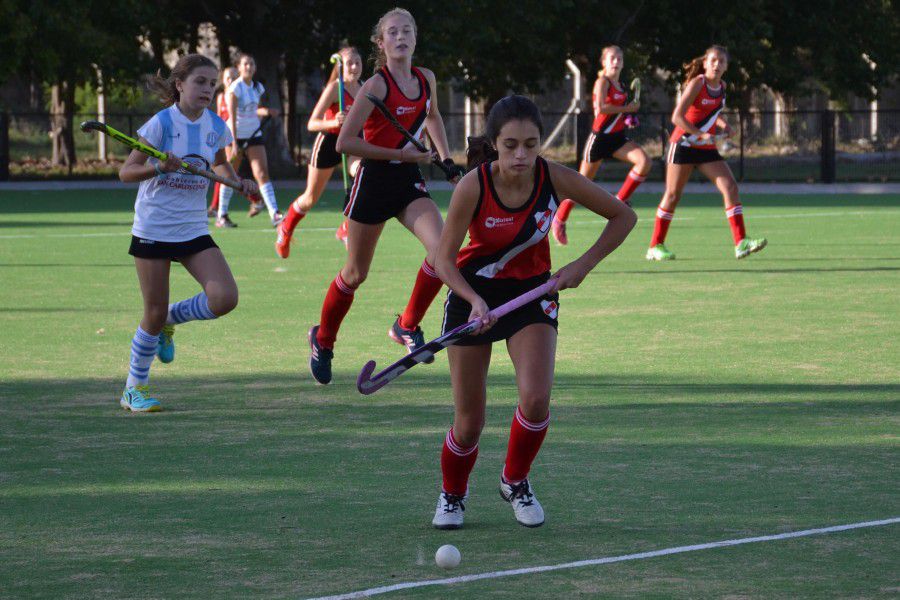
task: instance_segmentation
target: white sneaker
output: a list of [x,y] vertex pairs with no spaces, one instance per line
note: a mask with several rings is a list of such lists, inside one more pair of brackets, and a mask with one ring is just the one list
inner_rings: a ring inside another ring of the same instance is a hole
[[513,508],[517,522],[526,527],[537,527],[542,525],[545,519],[543,510],[541,505],[535,497],[531,489],[527,478],[518,484],[512,485],[505,482],[501,477],[500,490],[500,494],[503,499],[511,504]]
[[442,492],[439,496],[435,513],[432,524],[436,529],[458,529],[462,527],[465,507],[465,502],[468,495],[459,496]]

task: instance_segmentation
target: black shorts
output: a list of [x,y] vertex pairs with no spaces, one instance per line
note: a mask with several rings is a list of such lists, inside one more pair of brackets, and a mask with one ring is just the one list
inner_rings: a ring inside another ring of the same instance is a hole
[[264,137],[262,135],[258,135],[250,138],[238,138],[237,141],[239,148],[244,149],[253,146],[264,145],[265,143]]
[[418,165],[413,163],[394,163],[364,159],[358,169],[350,193],[350,200],[344,212],[345,216],[355,221],[366,224],[379,224],[399,215],[410,203],[419,198],[431,198]]
[[337,134],[326,132],[319,132],[315,140],[309,162],[309,166],[320,169],[332,168],[341,163],[341,153],[338,153],[336,149]]
[[666,163],[673,164],[700,164],[725,160],[716,149],[701,149],[670,142],[666,157]]
[[[507,340],[524,327],[536,323],[545,323],[557,330],[558,321],[559,293],[552,293],[531,302],[499,319],[495,325],[485,333],[477,336],[469,336],[457,341],[456,345],[470,346],[487,344],[502,340]],[[550,277],[549,273],[523,280],[517,279],[491,279],[463,272],[464,278],[492,309],[497,307],[545,283]],[[468,322],[471,311],[471,305],[452,291],[448,291],[442,329],[442,333],[446,333],[459,326]]]
[[211,236],[207,234],[184,242],[163,242],[140,238],[133,236],[128,253],[134,257],[146,259],[164,259],[176,261],[183,257],[196,254],[210,248],[219,248]]
[[625,134],[624,130],[610,134],[597,133],[592,131],[586,142],[582,158],[583,162],[591,163],[606,159],[612,158],[614,153],[627,144],[630,140]]

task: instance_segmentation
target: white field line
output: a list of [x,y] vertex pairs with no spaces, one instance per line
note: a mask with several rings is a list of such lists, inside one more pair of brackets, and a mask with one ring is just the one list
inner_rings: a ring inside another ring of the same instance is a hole
[[692,545],[675,547],[652,551],[602,558],[551,565],[481,573],[442,579],[402,583],[342,594],[313,598],[309,600],[341,600],[374,596],[400,590],[430,586],[440,586],[519,575],[538,573],[644,559],[675,554],[761,542],[773,541],[839,532],[856,529],[884,526],[900,522],[900,516],[882,520],[862,522],[777,534],[728,540]]
[[[806,213],[768,214],[753,214],[751,219],[812,218],[856,216],[882,216],[888,214],[900,214],[899,210],[883,210],[879,211],[851,211]],[[68,234],[20,234],[0,235],[0,239],[68,238],[115,237],[130,235],[130,231],[125,232],[72,233]],[[228,235],[239,233],[276,233],[274,228],[251,229],[246,228],[231,229]],[[574,219],[568,224],[577,226],[607,223],[607,220],[595,219]],[[720,219],[716,217],[675,217],[678,222],[687,221]],[[319,228],[302,228],[301,231],[312,232],[335,232],[336,227]],[[640,221],[637,225],[652,224],[655,220],[646,218]]]

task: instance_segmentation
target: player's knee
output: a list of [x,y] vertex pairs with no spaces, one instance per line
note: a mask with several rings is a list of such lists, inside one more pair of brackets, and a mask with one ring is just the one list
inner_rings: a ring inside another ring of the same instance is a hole
[[549,403],[550,399],[548,394],[527,393],[525,394],[520,394],[519,408],[523,415],[528,421],[535,422],[540,422],[546,419],[549,412]]
[[348,286],[354,289],[358,288],[366,279],[368,274],[368,269],[364,269],[355,267],[353,268],[346,269],[341,272],[341,277]]
[[453,428],[455,441],[461,446],[466,448],[471,447],[478,443],[483,426],[483,421],[471,421],[462,419],[455,423]]
[[239,294],[236,286],[226,286],[221,288],[212,289],[207,292],[208,301],[210,309],[218,318],[234,310],[238,304]]

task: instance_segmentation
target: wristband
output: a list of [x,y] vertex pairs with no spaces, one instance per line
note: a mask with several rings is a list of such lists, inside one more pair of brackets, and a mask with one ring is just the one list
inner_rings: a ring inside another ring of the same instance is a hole
[[158,177],[164,177],[165,173],[160,169],[159,162],[158,162],[154,164],[154,168]]

